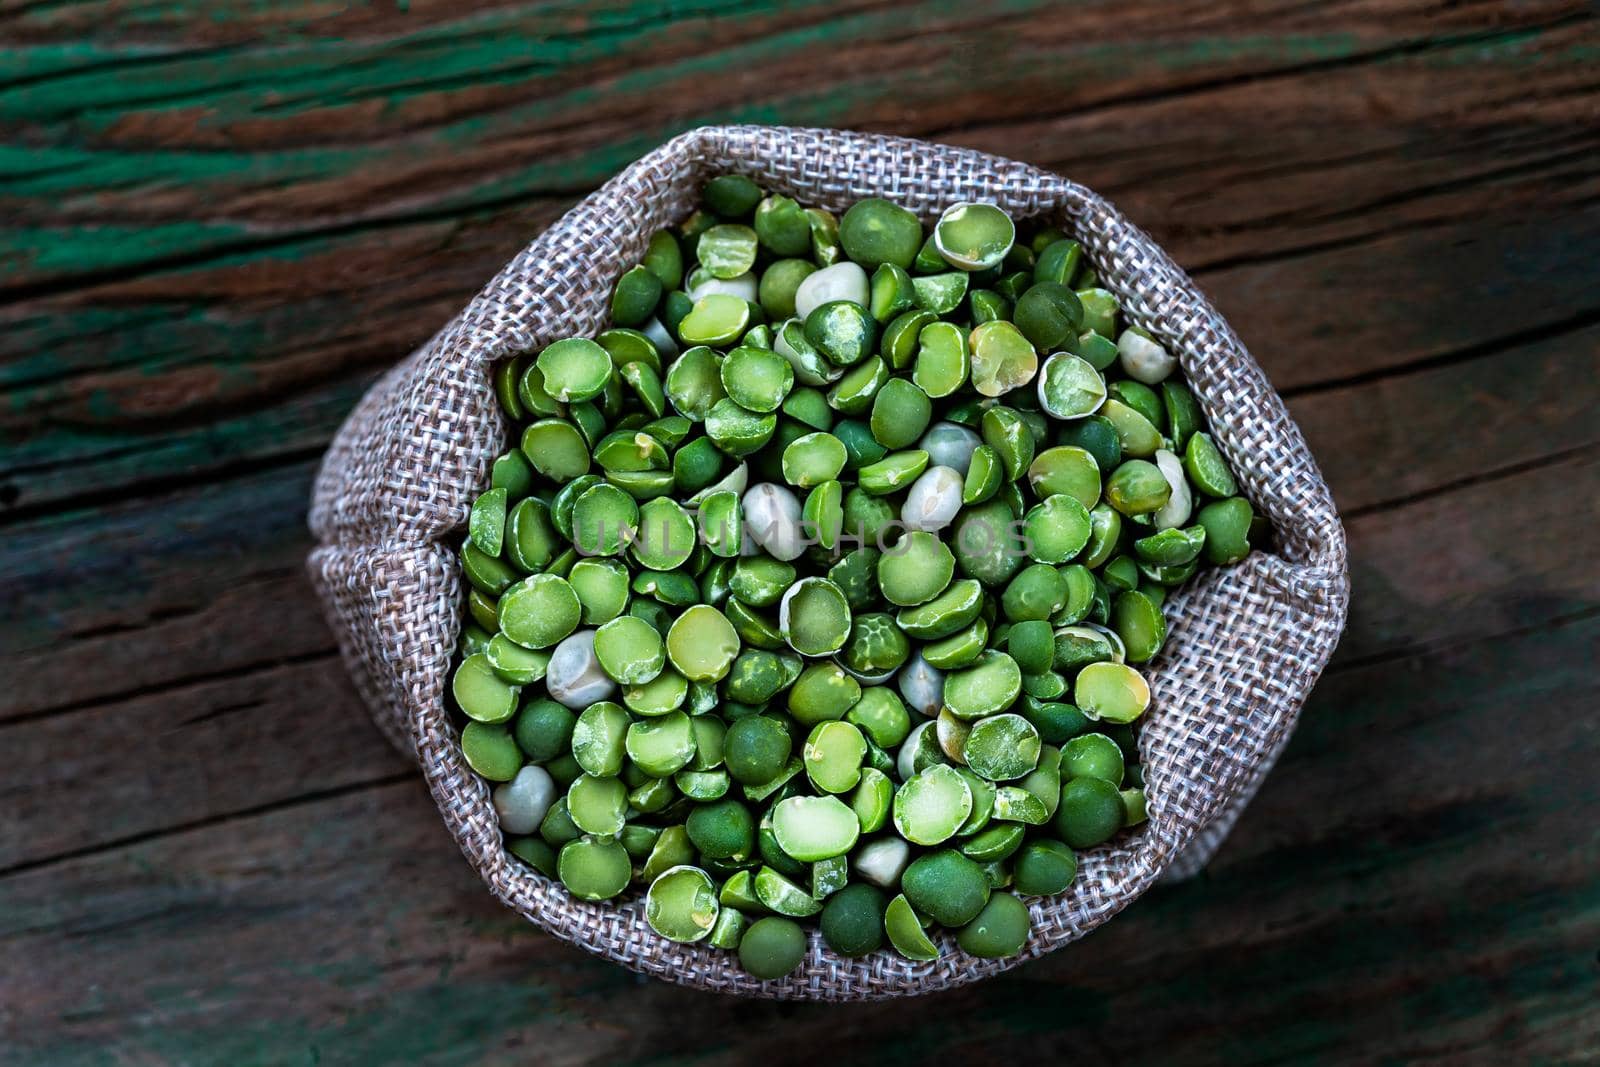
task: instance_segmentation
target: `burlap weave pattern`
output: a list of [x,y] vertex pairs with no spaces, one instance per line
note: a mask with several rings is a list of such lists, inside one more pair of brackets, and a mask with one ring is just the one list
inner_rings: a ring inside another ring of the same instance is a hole
[[[389,739],[417,757],[447,826],[497,898],[558,937],[642,972],[691,986],[769,997],[839,1000],[915,995],[977,980],[1064,945],[1105,921],[1160,878],[1191,874],[1205,863],[1278,756],[1343,629],[1348,593],[1345,539],[1327,486],[1282,402],[1228,326],[1163,252],[1095,193],[1057,176],[995,156],[903,139],[825,130],[718,126],[690,131],[650,153],[582,202],[525,249],[442,331],[375,385],[334,440],[316,480],[310,523],[319,543],[309,567],[361,694]],[[765,187],[838,211],[864,196],[884,196],[930,220],[956,200],[991,200],[1019,217],[1048,219],[1078,238],[1130,318],[1175,351],[1245,492],[1276,527],[1277,549],[1205,574],[1169,599],[1170,640],[1150,673],[1154,701],[1140,732],[1150,819],[1140,831],[1081,855],[1079,878],[1065,895],[1031,902],[1034,931],[1021,957],[1000,961],[973,960],[942,934],[940,960],[913,964],[886,950],[856,961],[835,959],[814,932],[802,969],[780,982],[759,982],[743,972],[730,952],[669,942],[650,931],[637,898],[621,905],[583,903],[505,852],[488,788],[465,764],[442,697],[460,624],[461,579],[455,551],[470,505],[508,436],[488,379],[493,361],[603,328],[615,279],[641,255],[650,234],[687,214],[705,177],[724,172],[747,173]]]

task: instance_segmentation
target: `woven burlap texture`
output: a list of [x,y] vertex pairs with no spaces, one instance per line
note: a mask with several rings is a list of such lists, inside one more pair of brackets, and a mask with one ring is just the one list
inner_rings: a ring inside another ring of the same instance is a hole
[[[1276,760],[1342,631],[1349,592],[1345,540],[1328,488],[1281,400],[1223,319],[1161,250],[1098,195],[1061,177],[996,156],[904,139],[829,130],[736,126],[691,130],[653,151],[580,203],[524,250],[438,335],[375,384],[335,437],[316,480],[310,522],[319,544],[308,564],[356,685],[388,739],[417,758],[449,831],[497,898],[545,930],[586,950],[644,973],[684,985],[755,996],[838,1001],[916,995],[979,980],[1063,946],[1111,917],[1160,878],[1190,875],[1204,864]],[[786,979],[762,983],[742,972],[733,953],[670,942],[647,927],[641,902],[584,904],[506,852],[487,785],[466,767],[443,695],[460,626],[462,586],[456,551],[472,498],[486,486],[491,460],[509,444],[489,379],[495,361],[605,327],[614,280],[641,256],[650,235],[690,212],[705,178],[727,172],[745,173],[767,188],[838,212],[862,197],[884,196],[931,220],[954,201],[992,201],[1018,217],[1048,220],[1077,238],[1128,316],[1175,352],[1244,491],[1274,525],[1277,546],[1234,567],[1211,570],[1169,599],[1170,639],[1151,671],[1152,705],[1139,732],[1150,818],[1140,830],[1080,856],[1080,873],[1067,894],[1031,901],[1032,935],[1020,957],[975,960],[943,933],[939,960],[914,964],[885,949],[855,961],[832,956],[813,929],[804,965]]]

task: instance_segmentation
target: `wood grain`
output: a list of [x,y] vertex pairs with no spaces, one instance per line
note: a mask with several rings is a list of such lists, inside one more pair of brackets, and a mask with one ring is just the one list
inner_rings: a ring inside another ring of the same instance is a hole
[[[1592,6],[1573,0],[1396,0],[902,4],[869,0],[347,4],[71,0],[0,7],[0,473],[0,735],[12,773],[0,779],[0,1062],[814,1063],[819,1059],[1002,1061],[1048,1049],[1105,1062],[1544,1062],[1592,1060],[1600,1041],[1600,880],[1594,870],[1600,557],[1594,549],[1600,312],[1592,277],[1600,249],[1600,41]],[[1055,168],[1109,195],[1192,271],[1287,396],[1347,515],[1356,590],[1350,630],[1284,760],[1206,875],[1151,894],[1091,939],[1009,976],[922,1002],[832,1009],[732,1002],[644,982],[538,934],[487,899],[438,824],[425,789],[363,719],[302,574],[308,480],[326,440],[373,376],[430,335],[527,240],[617,168],[679,129],[716,120],[820,124],[930,136]]]

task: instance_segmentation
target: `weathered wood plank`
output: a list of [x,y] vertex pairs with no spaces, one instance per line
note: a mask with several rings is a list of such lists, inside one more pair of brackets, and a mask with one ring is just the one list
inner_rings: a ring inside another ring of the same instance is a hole
[[304,525],[312,465],[304,463],[215,486],[101,509],[91,516],[69,513],[10,530],[0,546],[0,646],[6,647],[10,679],[0,694],[0,720],[119,695],[134,695],[185,680],[211,678],[246,667],[325,653],[332,645],[303,570],[310,539]]
[[0,870],[352,785],[387,779],[414,768],[376,733],[334,654],[201,683],[163,687],[161,691],[4,729],[6,750],[33,770],[0,781]]
[[1600,420],[1595,419],[1595,398],[1583,384],[1600,372],[1600,326],[1595,326],[1524,345],[1512,345],[1478,358],[1297,396],[1289,402],[1290,411],[1305,434],[1342,511],[1365,511],[1600,443]]
[[[1088,940],[999,980],[929,1000],[838,1009],[737,1002],[645,983],[539,935],[490,901],[437,825],[421,784],[394,784],[0,878],[0,962],[28,973],[0,1020],[11,1046],[40,1061],[85,1062],[112,1040],[128,1056],[265,1060],[423,1058],[463,1063],[539,1050],[541,1062],[802,1062],[845,1051],[901,1063],[933,1055],[1002,1058],[1071,1029],[1075,1046],[1110,1062],[1237,1063],[1362,1056],[1378,1032],[1398,1059],[1457,1054],[1490,1044],[1517,1059],[1574,1057],[1595,1040],[1593,942],[1600,930],[1600,882],[1587,858],[1597,841],[1583,805],[1600,799],[1586,770],[1600,754],[1600,737],[1581,715],[1550,716],[1536,729],[1506,708],[1560,701],[1578,709],[1600,698],[1584,652],[1600,637],[1600,619],[1331,675],[1312,700],[1301,734],[1211,872],[1186,886],[1156,891]],[[1562,842],[1533,864],[1519,862],[1531,841]]]
[[1351,555],[1352,602],[1349,626],[1338,655],[1357,659],[1524,628],[1591,610],[1600,602],[1600,556],[1585,529],[1592,529],[1600,515],[1594,488],[1600,484],[1600,455],[1592,450],[1511,477],[1487,480],[1450,493],[1421,499],[1410,506],[1362,515],[1347,523]]

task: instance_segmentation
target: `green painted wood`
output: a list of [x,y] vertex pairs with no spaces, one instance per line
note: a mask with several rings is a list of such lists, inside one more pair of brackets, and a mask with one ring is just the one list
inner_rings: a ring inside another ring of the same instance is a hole
[[[0,974],[29,976],[5,987],[0,1047],[22,1062],[809,1063],[863,1052],[889,1065],[1062,1053],[1120,1062],[1569,1061],[1596,1048],[1600,884],[1594,870],[1597,555],[1593,554],[1596,315],[1591,273],[1600,239],[1593,9],[1577,0],[1466,5],[1116,2],[903,5],[862,0],[599,2],[197,4],[194,0],[68,1],[0,10],[0,363],[0,738],[17,773],[0,780]],[[362,718],[303,577],[305,497],[317,453],[368,380],[435,330],[516,250],[583,193],[662,138],[701,121],[826,123],[928,136],[1034,161],[1105,191],[1193,271],[1288,396],[1349,518],[1356,590],[1350,631],[1285,759],[1206,876],[1150,895],[1086,942],[999,980],[926,1002],[833,1009],[724,1001],[645,982],[541,936],[490,901],[439,827],[425,790]]]

